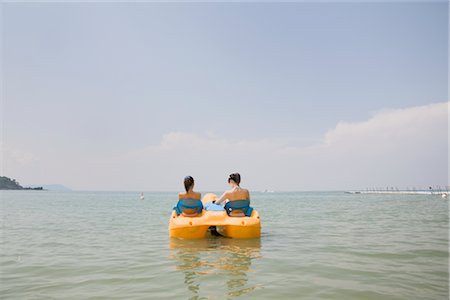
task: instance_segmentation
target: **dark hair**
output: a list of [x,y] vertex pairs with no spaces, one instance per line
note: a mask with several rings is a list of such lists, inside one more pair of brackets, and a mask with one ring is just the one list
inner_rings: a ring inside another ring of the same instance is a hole
[[186,192],[188,192],[190,188],[194,185],[194,180],[192,176],[186,176],[184,179],[184,184]]
[[232,180],[237,184],[239,185],[241,180],[241,177],[239,173],[233,173],[229,175],[228,181],[229,183],[231,179]]

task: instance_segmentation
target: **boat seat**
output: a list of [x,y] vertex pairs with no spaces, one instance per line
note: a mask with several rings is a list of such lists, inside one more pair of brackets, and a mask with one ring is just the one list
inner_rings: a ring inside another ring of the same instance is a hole
[[253,209],[250,205],[250,200],[245,199],[247,200],[238,200],[228,201],[225,205],[225,209],[228,215],[232,217],[243,217],[245,216],[250,217],[252,213]]
[[179,199],[178,203],[177,204],[174,208],[177,214],[178,215],[182,214],[183,216],[192,217],[196,216],[202,213],[203,207],[201,200],[197,199],[185,198],[183,199]]

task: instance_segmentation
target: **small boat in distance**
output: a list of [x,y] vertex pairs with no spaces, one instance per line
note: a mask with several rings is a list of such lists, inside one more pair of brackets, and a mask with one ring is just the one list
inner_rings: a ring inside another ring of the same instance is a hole
[[140,194],[140,200],[144,200],[144,198],[145,200],[144,195],[142,191]]

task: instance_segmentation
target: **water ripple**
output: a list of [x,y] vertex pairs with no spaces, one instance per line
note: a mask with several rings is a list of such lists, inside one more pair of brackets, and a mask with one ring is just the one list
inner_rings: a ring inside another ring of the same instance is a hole
[[[167,232],[168,217],[176,195],[168,193],[147,193],[144,201],[139,200],[139,193],[59,193],[27,191],[23,192],[1,192],[2,231],[0,265],[0,293],[4,299],[84,299],[93,298],[116,299],[229,299],[238,298],[275,299],[448,299],[448,202],[433,196],[373,195],[348,195],[340,193],[281,193],[252,195],[252,203],[262,216],[262,235],[260,239],[240,240],[211,238],[193,241],[170,239]],[[268,203],[278,203],[277,207],[269,207]]]

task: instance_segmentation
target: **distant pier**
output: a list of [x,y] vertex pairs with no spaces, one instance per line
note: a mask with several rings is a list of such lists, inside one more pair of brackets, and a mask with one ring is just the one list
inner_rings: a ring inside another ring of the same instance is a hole
[[446,194],[447,196],[450,192],[442,191],[436,192],[424,191],[346,191],[346,193],[353,194],[396,194],[415,195],[441,195]]
[[346,191],[346,193],[353,194],[383,194],[406,195],[439,195],[443,197],[448,197],[449,193],[450,195],[449,187],[442,188],[438,187],[434,188],[430,187],[427,189],[412,189],[400,190],[396,188],[376,189],[355,190],[351,191]]

